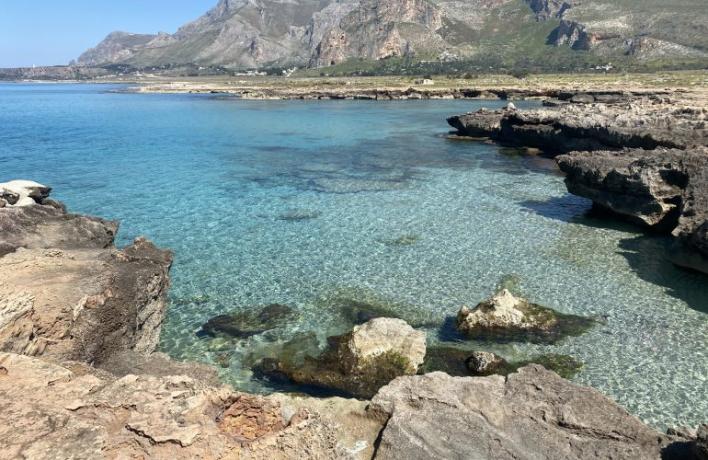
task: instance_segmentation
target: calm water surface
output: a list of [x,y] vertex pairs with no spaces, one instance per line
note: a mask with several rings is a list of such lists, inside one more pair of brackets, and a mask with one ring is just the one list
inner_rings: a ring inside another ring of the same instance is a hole
[[[666,262],[667,240],[643,236],[631,228],[586,217],[590,202],[567,194],[561,177],[548,162],[482,143],[447,140],[446,115],[503,104],[495,101],[321,102],[234,101],[202,96],[114,94],[109,86],[35,85],[0,85],[0,180],[27,178],[53,185],[57,197],[75,211],[121,220],[120,245],[142,234],[175,251],[171,303],[161,348],[176,358],[220,363],[224,379],[244,390],[270,391],[267,385],[252,378],[249,363],[294,336],[312,333],[320,340],[347,327],[335,307],[343,298],[389,304],[405,317],[441,324],[464,304],[475,305],[505,280],[531,300],[563,312],[596,316],[602,323],[588,334],[551,346],[520,344],[484,346],[514,360],[542,352],[568,353],[586,363],[576,381],[594,386],[648,422],[660,427],[705,422],[708,406],[708,278],[674,268]],[[255,308],[274,302],[296,308],[298,316],[284,328],[244,340],[199,338],[195,333],[206,320],[218,314]],[[432,344],[445,336],[432,326],[427,333]],[[391,244],[402,237],[413,245]]]

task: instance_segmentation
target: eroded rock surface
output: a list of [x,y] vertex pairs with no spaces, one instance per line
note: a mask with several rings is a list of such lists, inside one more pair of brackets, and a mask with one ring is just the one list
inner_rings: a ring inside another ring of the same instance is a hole
[[157,345],[166,306],[166,296],[169,283],[168,273],[172,259],[170,252],[159,249],[145,239],[139,239],[121,251],[112,245],[118,224],[100,219],[68,214],[62,205],[47,199],[48,188],[36,188],[28,194],[36,200],[34,204],[0,208],[0,270],[4,274],[0,283],[0,350],[23,354],[81,361],[99,365],[114,353],[131,352],[149,355]]
[[473,309],[463,306],[459,311],[457,317],[457,329],[470,338],[485,338],[492,337],[503,340],[524,340],[553,342],[569,335],[577,335],[588,329],[592,324],[593,320],[571,315],[564,315],[547,308],[531,303],[515,296],[508,289],[503,289],[490,298],[480,303]]
[[474,378],[451,377],[443,373],[433,373],[420,376],[398,378],[380,391],[372,401],[370,411],[388,420],[382,435],[376,459],[474,458],[479,459],[662,459],[662,451],[676,440],[652,430],[595,390],[573,384],[538,366],[531,365],[505,378],[498,376]]
[[357,326],[349,333],[339,336],[328,338],[328,348],[317,357],[305,356],[302,362],[287,356],[276,359],[265,359],[258,368],[259,372],[271,378],[284,378],[301,385],[307,385],[335,391],[361,398],[370,398],[383,386],[398,376],[415,374],[424,361],[426,350],[425,333],[415,330],[403,320],[390,318],[375,318],[362,325]]
[[332,400],[326,404],[318,401],[277,396],[267,398],[234,392],[230,387],[211,386],[188,377],[172,376],[162,377],[129,375],[119,378],[79,363],[53,364],[40,359],[0,352],[0,411],[4,415],[0,427],[0,446],[4,458],[58,459],[75,458],[165,458],[180,459],[203,458],[289,459],[306,457],[328,459],[349,458],[370,458],[380,424],[364,417],[364,404],[356,401]]

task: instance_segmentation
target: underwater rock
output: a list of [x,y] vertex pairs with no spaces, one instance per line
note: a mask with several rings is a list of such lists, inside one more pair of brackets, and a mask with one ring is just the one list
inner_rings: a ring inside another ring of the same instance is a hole
[[267,331],[281,326],[294,316],[294,312],[293,308],[286,305],[276,304],[271,304],[259,310],[239,312],[230,314],[216,316],[207,321],[197,333],[198,336],[202,337],[206,336],[213,337],[220,335],[224,335],[236,338],[246,338],[263,333]]
[[420,240],[420,236],[411,234],[407,234],[396,238],[390,239],[384,239],[378,240],[382,243],[389,246],[408,246],[416,244]]
[[492,297],[480,303],[473,309],[463,306],[457,314],[457,329],[470,338],[487,338],[499,341],[511,341],[554,342],[568,335],[579,335],[584,332],[595,322],[591,319],[572,315],[566,315],[516,297],[507,290],[503,289]]
[[321,216],[321,212],[317,211],[306,210],[300,209],[295,210],[290,210],[281,214],[278,218],[279,220],[295,222],[299,221],[310,220],[315,219]]
[[466,359],[466,366],[471,375],[491,375],[499,373],[498,370],[508,365],[507,361],[494,353],[481,351],[475,351]]
[[415,374],[423,362],[426,351],[425,333],[413,329],[404,320],[389,318],[377,318],[355,328],[347,334],[328,338],[328,348],[317,357],[306,357],[303,363],[291,362],[286,355],[277,360],[266,359],[256,366],[256,373],[280,381],[286,379],[293,383],[334,391],[361,398],[370,398],[384,385],[399,376]]
[[483,351],[474,351],[453,347],[430,346],[427,350],[424,364],[421,371],[425,373],[441,371],[453,376],[477,376],[500,375],[505,376],[521,368],[531,364],[541,365],[565,378],[571,378],[582,368],[583,363],[568,355],[552,354],[540,355],[517,361],[508,361],[494,353]]

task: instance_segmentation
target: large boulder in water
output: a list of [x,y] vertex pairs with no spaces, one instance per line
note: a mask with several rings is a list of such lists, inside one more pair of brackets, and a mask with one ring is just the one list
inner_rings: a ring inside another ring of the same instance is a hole
[[577,335],[583,332],[594,322],[589,319],[571,315],[563,315],[551,309],[534,304],[515,296],[508,289],[503,289],[492,297],[480,303],[473,309],[463,306],[459,311],[457,317],[457,327],[459,331],[471,338],[494,338],[500,340],[525,340],[537,342],[553,342],[567,335]]
[[362,325],[357,326],[349,333],[328,338],[328,348],[317,357],[306,356],[302,362],[291,360],[286,355],[278,359],[265,359],[256,367],[256,373],[278,380],[285,379],[293,383],[362,398],[370,398],[384,385],[399,376],[415,374],[424,361],[426,350],[426,340],[425,333],[415,330],[403,320],[390,318],[376,318]]
[[564,459],[661,459],[663,451],[676,440],[647,426],[596,390],[576,385],[539,366],[530,365],[506,377],[453,377],[439,372],[423,375],[398,378],[379,391],[370,404],[369,411],[387,422],[381,434],[376,458],[418,460],[435,458],[478,459]]

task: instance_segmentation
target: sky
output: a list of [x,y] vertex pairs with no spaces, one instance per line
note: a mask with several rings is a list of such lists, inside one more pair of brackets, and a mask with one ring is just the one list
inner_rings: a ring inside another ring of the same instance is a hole
[[174,32],[181,25],[200,16],[217,3],[217,0],[0,0],[0,67],[19,67],[37,65],[57,65],[66,64],[87,49],[94,46],[111,32],[117,30],[138,33]]

